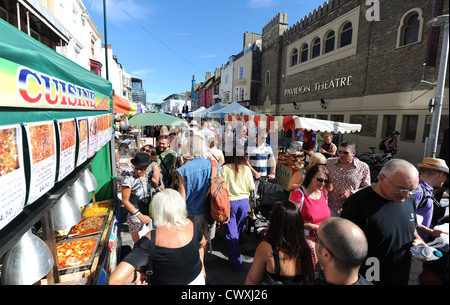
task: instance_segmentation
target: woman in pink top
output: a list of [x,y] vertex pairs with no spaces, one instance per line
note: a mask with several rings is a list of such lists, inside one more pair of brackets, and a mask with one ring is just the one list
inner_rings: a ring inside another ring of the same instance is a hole
[[321,222],[330,216],[330,211],[328,207],[328,194],[326,188],[330,182],[329,181],[329,173],[326,166],[317,164],[309,169],[300,187],[292,192],[289,200],[297,205],[301,212],[305,222],[305,234],[315,240],[315,234]]

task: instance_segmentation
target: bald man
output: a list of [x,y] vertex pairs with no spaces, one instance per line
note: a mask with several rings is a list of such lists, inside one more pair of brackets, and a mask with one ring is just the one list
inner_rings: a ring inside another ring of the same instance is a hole
[[[400,159],[393,159],[386,163],[380,172],[378,184],[364,188],[348,198],[344,204],[341,217],[351,220],[363,230],[368,241],[368,257],[377,259],[379,263],[379,276],[373,280],[373,284],[388,285],[407,285],[411,263],[410,247],[414,245],[426,245],[417,233],[416,210],[415,201],[412,195],[419,182],[419,172],[410,162]],[[368,279],[366,272],[371,266],[362,264],[360,272]]]
[[356,225],[352,222],[346,219],[335,217],[331,217],[322,221],[316,234],[316,238],[315,249],[319,262],[323,269],[319,274],[318,278],[314,281],[314,285],[374,285],[367,280],[358,272],[366,257],[368,247],[367,240],[363,231]]

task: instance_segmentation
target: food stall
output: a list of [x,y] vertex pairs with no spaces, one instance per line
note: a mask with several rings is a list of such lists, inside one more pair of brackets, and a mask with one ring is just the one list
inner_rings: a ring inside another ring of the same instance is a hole
[[279,151],[277,147],[272,144],[278,145],[278,132],[283,131],[299,129],[308,131],[312,133],[322,132],[339,133],[344,133],[359,132],[361,129],[361,124],[352,124],[326,120],[293,116],[274,116],[252,115],[225,115],[225,123],[244,123],[253,126],[264,128],[270,132],[271,141],[272,148],[277,157],[276,177],[281,186],[286,190],[292,176],[295,172],[304,167],[305,163],[303,154],[298,149],[299,145],[295,146],[296,142],[285,152]]
[[109,271],[115,267],[120,248],[120,214],[115,197],[115,177],[112,118],[112,86],[110,82],[83,68],[0,19],[0,163],[0,250],[1,284],[105,284]]

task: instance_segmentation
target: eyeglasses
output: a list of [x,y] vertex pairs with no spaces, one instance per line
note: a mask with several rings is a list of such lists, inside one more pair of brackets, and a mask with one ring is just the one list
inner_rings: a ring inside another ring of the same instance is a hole
[[322,248],[326,249],[335,259],[342,262],[342,260],[341,260],[335,255],[333,253],[328,247],[326,247],[322,240],[319,238],[318,231],[317,232],[316,230],[315,235],[316,242],[318,242]]
[[320,183],[328,183],[329,181],[329,180],[321,178],[313,177]]
[[133,169],[137,171],[144,171],[148,168],[146,167],[142,167],[134,166]]
[[397,193],[404,193],[406,192],[410,196],[418,192],[418,189],[410,190],[395,186],[389,179],[388,177],[383,175],[386,179],[392,186]]
[[338,154],[350,155],[348,154],[352,153],[348,151],[344,151],[338,150]]

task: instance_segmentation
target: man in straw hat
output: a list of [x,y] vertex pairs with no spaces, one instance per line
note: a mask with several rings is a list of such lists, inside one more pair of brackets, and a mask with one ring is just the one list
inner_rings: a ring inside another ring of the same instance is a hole
[[414,193],[414,197],[416,201],[417,210],[417,214],[423,217],[422,223],[418,227],[419,235],[426,241],[429,236],[436,238],[439,237],[442,232],[435,232],[430,228],[434,209],[434,204],[438,204],[433,195],[433,189],[442,187],[447,178],[449,173],[449,169],[446,163],[443,159],[435,158],[424,158],[422,162],[417,164],[419,168],[420,174],[419,186]]
[[[435,198],[433,192],[433,188],[441,188],[448,177],[449,169],[446,163],[443,159],[427,157],[429,158],[424,158],[422,162],[417,164],[420,174],[419,184],[413,195],[416,202],[417,212],[418,217],[417,221],[418,223],[417,230],[419,234],[425,241],[429,241],[429,237],[433,238],[437,238],[444,232],[440,230],[434,230],[432,223],[433,213],[435,205],[440,206],[439,202]],[[410,285],[419,284],[419,276],[423,270],[423,262],[416,260],[412,260],[412,262],[409,283]]]

